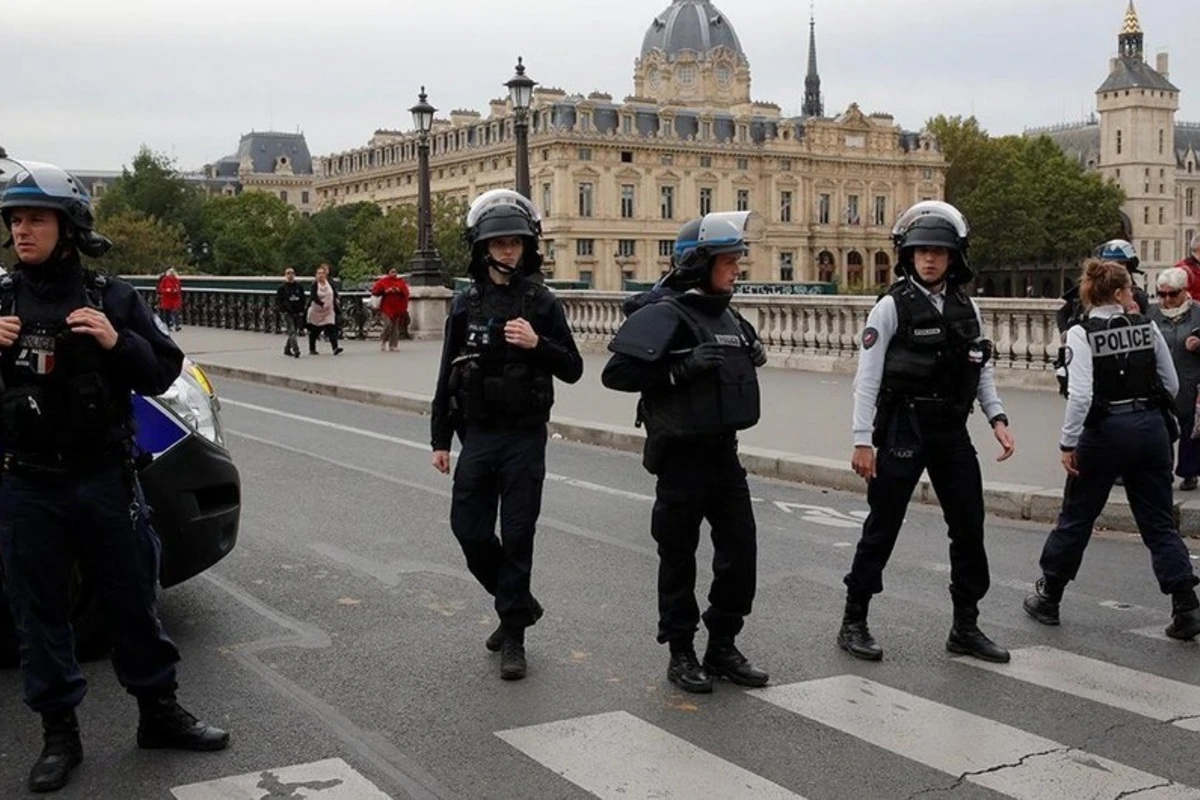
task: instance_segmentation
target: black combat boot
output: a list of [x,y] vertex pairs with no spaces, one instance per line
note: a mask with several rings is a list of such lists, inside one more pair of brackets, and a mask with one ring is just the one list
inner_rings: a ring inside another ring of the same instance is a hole
[[[504,629],[501,623],[489,636],[485,642],[485,648],[491,652],[499,652],[502,646]],[[540,603],[533,597],[532,606],[533,620],[535,624],[544,615],[544,610]]]
[[1026,597],[1023,603],[1023,607],[1027,614],[1042,624],[1046,625],[1055,626],[1060,624],[1059,607],[1066,586],[1062,582],[1046,577],[1042,577],[1035,582],[1035,593]]
[[1200,602],[1194,589],[1190,589],[1173,593],[1172,611],[1173,615],[1172,623],[1165,630],[1166,635],[1172,638],[1182,640],[1191,640],[1200,634]]
[[527,676],[527,664],[524,643],[524,629],[505,629],[502,635],[501,654],[501,678],[507,681],[520,680]]
[[883,656],[883,651],[871,635],[867,624],[868,600],[856,600],[847,598],[842,624],[837,637],[838,646],[856,657],[864,660],[879,661]]
[[40,793],[56,791],[67,785],[71,771],[83,761],[83,753],[77,718],[73,710],[63,712],[42,714],[44,749],[29,773],[27,784],[31,792]]
[[213,751],[225,749],[229,741],[228,732],[204,723],[181,707],[173,694],[138,697],[139,711],[139,723],[137,733],[137,746],[142,749],[173,749],[193,751]]
[[981,632],[977,625],[978,609],[975,604],[955,604],[954,610],[954,621],[946,645],[947,650],[952,653],[971,656],[994,663],[1008,663],[1011,659],[1008,651],[997,645]]
[[703,668],[712,678],[724,678],[737,685],[752,687],[761,687],[767,685],[769,678],[768,673],[754,667],[736,647],[732,638],[712,637],[709,642],[703,661]]
[[711,693],[713,689],[713,680],[698,661],[694,650],[690,645],[685,648],[673,646],[670,658],[667,676],[669,681],[685,691],[691,693]]

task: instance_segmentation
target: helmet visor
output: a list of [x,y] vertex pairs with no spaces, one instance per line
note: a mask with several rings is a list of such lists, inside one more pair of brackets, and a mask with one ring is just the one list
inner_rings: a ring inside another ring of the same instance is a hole
[[46,198],[63,199],[88,198],[87,194],[79,181],[60,168],[53,165],[31,161],[19,161],[10,158],[0,159],[0,181],[7,183],[3,196],[6,206],[10,207],[19,206],[24,195],[32,201],[40,200]]
[[541,219],[540,214],[532,202],[515,191],[504,189],[495,189],[481,194],[472,204],[467,214],[466,225],[468,229],[474,228],[484,213],[492,209],[505,206],[518,208],[535,223],[540,223]]
[[701,219],[697,244],[711,249],[726,246],[744,246],[761,240],[765,231],[765,221],[757,212],[745,211],[741,212],[724,212],[710,213]]
[[969,232],[969,226],[964,216],[953,206],[942,201],[931,200],[917,203],[904,212],[897,221],[892,232],[894,238],[903,236],[918,218],[932,216],[945,220],[951,224],[960,239],[967,239]]

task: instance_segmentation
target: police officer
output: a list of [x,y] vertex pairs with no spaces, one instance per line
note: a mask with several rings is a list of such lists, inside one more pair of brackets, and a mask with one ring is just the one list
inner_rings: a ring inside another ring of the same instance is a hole
[[[747,252],[746,229],[758,219],[743,212],[710,214],[683,226],[674,245],[674,270],[666,282],[640,299],[644,302],[624,323],[608,348],[613,352],[601,378],[608,389],[641,393],[639,412],[647,432],[643,464],[658,479],[650,529],[658,547],[658,642],[670,645],[668,680],[687,692],[711,693],[715,676],[744,686],[764,686],[769,674],[751,665],[734,644],[751,609],[756,587],[756,528],[746,476],[738,457],[737,432],[757,424],[760,407],[756,369],[767,361],[756,331],[729,306],[742,257]],[[702,664],[697,658],[693,642],[701,617],[695,596],[696,554],[703,519],[711,525],[714,550],[714,577],[703,619],[710,635]]]
[[[486,639],[487,650],[501,652],[501,679],[516,680],[526,677],[525,629],[535,624],[544,611],[530,592],[534,532],[541,505],[549,413],[553,403],[553,378],[575,384],[582,375],[583,365],[559,301],[550,290],[530,278],[541,271],[542,258],[537,246],[541,231],[539,212],[523,196],[508,190],[494,190],[479,196],[468,211],[465,235],[471,248],[470,287],[455,297],[446,323],[443,356],[431,415],[433,467],[449,474],[451,437],[457,432],[462,446],[453,481],[451,527],[464,552],[469,570],[493,597],[501,625]],[[500,539],[494,534],[499,503]]]
[[867,628],[869,600],[883,589],[882,574],[893,549],[913,491],[923,471],[927,470],[947,521],[950,547],[953,623],[946,646],[949,651],[1003,664],[1010,655],[978,630],[978,603],[989,589],[990,577],[984,542],[984,510],[981,471],[965,422],[978,399],[1003,450],[1000,462],[1011,456],[1015,447],[995,384],[990,342],[982,338],[982,323],[978,308],[961,289],[972,277],[967,261],[968,225],[954,206],[939,201],[922,201],[905,212],[892,230],[898,252],[897,281],[871,311],[864,329],[855,384],[853,470],[868,481],[869,511],[850,571],[845,577],[847,600],[837,644],[859,659],[879,660],[884,653]]
[[1121,476],[1144,543],[1151,552],[1152,565],[1162,593],[1171,595],[1173,619],[1165,634],[1181,641],[1200,635],[1200,604],[1194,587],[1198,584],[1187,550],[1173,522],[1171,444],[1180,434],[1172,411],[1179,380],[1167,346],[1157,326],[1140,313],[1126,311],[1132,304],[1132,280],[1121,264],[1092,259],[1085,263],[1080,296],[1089,309],[1086,319],[1068,330],[1067,349],[1069,396],[1060,442],[1062,464],[1068,475],[1061,514],[1041,553],[1042,576],[1023,605],[1027,613],[1042,624],[1059,625],[1059,605],[1068,581],[1075,579],[1095,521],[1106,503],[1116,477]]
[[[1065,338],[1068,330],[1083,321],[1087,313],[1086,305],[1080,300],[1080,286],[1074,285],[1063,294],[1064,303],[1056,313],[1056,324],[1064,346],[1059,348],[1055,364],[1056,375],[1062,396],[1067,396],[1067,372],[1065,360]],[[1104,243],[1096,249],[1096,256],[1102,260],[1118,263],[1126,267],[1131,276],[1142,273],[1139,267],[1140,261],[1135,248],[1130,242],[1122,239],[1114,239]],[[1149,314],[1149,296],[1135,281],[1132,286],[1132,299],[1141,315]]]
[[17,625],[26,704],[42,716],[45,748],[29,774],[28,787],[38,793],[62,788],[83,757],[75,708],[84,697],[86,684],[74,654],[68,586],[76,555],[108,618],[113,644],[112,661],[118,680],[139,701],[138,747],[216,750],[227,746],[228,733],[199,722],[175,702],[177,649],[163,630],[154,605],[160,552],[132,466],[132,392],[155,396],[167,390],[181,371],[183,355],[130,285],[83,268],[79,254],[100,257],[112,244],[93,230],[93,208],[81,184],[52,165],[0,160],[7,186],[0,198],[0,212],[18,259],[14,272],[0,280],[0,435],[4,451],[0,498],[0,545],[7,591]]

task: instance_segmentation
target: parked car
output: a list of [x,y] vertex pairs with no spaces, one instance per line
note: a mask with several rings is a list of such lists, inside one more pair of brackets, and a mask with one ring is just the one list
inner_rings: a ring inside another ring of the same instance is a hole
[[[218,396],[200,366],[186,360],[181,375],[165,393],[157,397],[134,396],[134,413],[137,424],[136,449],[147,456],[140,459],[139,480],[152,513],[150,519],[162,542],[160,585],[167,589],[206,570],[227,555],[236,544],[240,517],[240,475],[224,445]],[[95,657],[107,650],[107,637],[98,602],[81,570],[76,569],[72,593],[72,616],[77,652],[81,658]],[[16,666],[15,633],[5,594],[0,591],[0,665]]]

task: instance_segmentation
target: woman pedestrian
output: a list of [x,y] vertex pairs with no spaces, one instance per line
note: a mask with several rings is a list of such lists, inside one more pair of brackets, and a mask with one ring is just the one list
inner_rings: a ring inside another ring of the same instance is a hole
[[169,267],[157,283],[157,290],[161,319],[168,330],[181,331],[182,288],[181,281],[175,269]]
[[317,355],[316,344],[321,333],[325,333],[330,343],[334,355],[340,355],[343,351],[338,342],[337,324],[339,315],[338,310],[338,292],[329,280],[329,266],[322,264],[317,268],[316,277],[310,295],[310,303],[307,313],[307,321],[309,332],[309,355]]
[[1175,468],[1175,473],[1182,481],[1179,488],[1185,492],[1197,489],[1200,472],[1200,443],[1192,438],[1195,421],[1197,386],[1200,382],[1200,306],[1191,297],[1188,291],[1189,275],[1185,269],[1174,267],[1161,272],[1157,280],[1157,293],[1159,305],[1151,309],[1150,318],[1157,324],[1169,349],[1179,380],[1179,389],[1175,397],[1181,432]]

